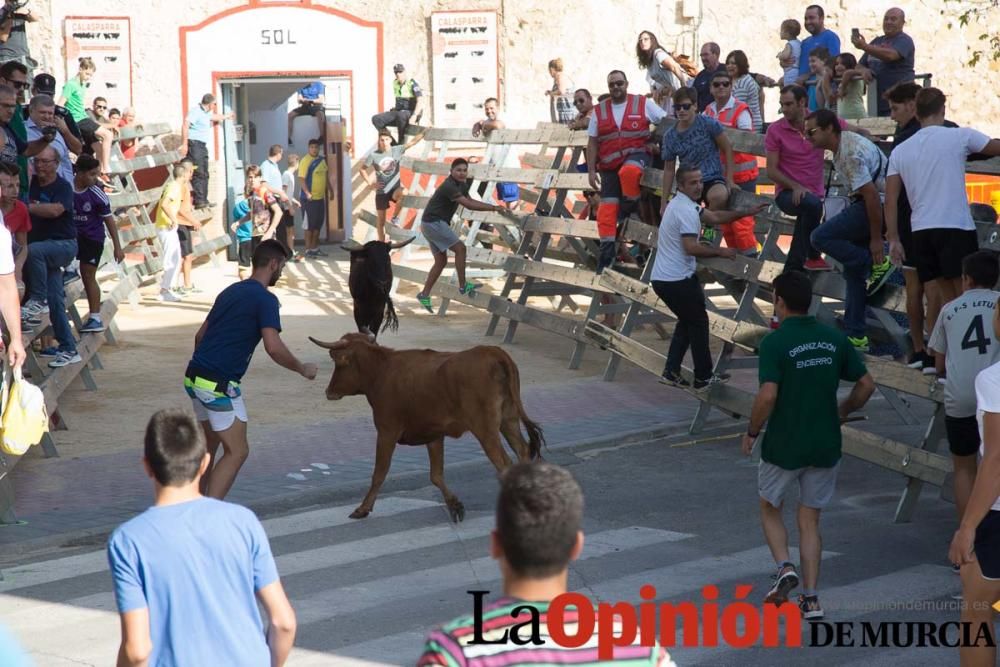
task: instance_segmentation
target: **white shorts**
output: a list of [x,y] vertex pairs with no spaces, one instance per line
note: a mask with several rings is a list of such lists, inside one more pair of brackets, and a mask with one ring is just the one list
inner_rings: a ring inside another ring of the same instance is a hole
[[225,393],[220,392],[197,386],[189,379],[185,379],[185,389],[192,401],[192,405],[196,418],[200,422],[209,422],[211,429],[215,432],[222,432],[228,430],[233,425],[235,418],[247,424],[248,419],[244,401],[239,384],[230,382]]

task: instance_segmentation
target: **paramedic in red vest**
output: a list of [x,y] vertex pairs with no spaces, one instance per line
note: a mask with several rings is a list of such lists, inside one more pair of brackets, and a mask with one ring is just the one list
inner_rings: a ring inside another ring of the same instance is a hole
[[651,162],[652,154],[647,146],[651,141],[650,124],[658,124],[666,115],[664,110],[644,97],[627,93],[627,79],[623,71],[613,70],[607,76],[610,98],[594,106],[587,132],[589,137],[587,156],[590,187],[600,192],[600,202],[597,214],[597,225],[600,238],[600,256],[596,273],[612,265],[616,254],[616,235],[618,222],[625,219],[638,208],[640,196],[640,181],[645,167]]
[[[706,106],[704,114],[719,121],[725,127],[753,132],[752,116],[748,106],[731,95],[732,81],[728,72],[723,70],[715,73],[712,77],[710,87],[713,101]],[[755,257],[758,253],[758,243],[754,233],[754,218],[746,217],[721,227],[727,246],[736,249],[741,255]],[[756,183],[758,176],[758,163],[754,155],[733,151],[734,174],[732,179],[739,188],[752,194],[756,192]]]

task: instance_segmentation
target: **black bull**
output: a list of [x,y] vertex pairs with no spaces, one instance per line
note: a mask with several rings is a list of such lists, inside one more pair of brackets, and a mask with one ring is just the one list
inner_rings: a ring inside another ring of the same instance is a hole
[[390,294],[393,280],[390,255],[390,251],[401,248],[411,242],[414,237],[406,241],[396,243],[382,242],[376,240],[370,241],[359,249],[344,248],[350,251],[351,260],[349,276],[349,289],[353,303],[353,314],[359,332],[377,335],[382,330],[391,328],[394,332],[398,327],[398,320]]

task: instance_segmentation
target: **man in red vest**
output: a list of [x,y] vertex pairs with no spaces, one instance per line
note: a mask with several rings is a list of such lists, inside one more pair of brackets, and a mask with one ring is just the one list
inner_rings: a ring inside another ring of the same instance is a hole
[[600,240],[600,255],[597,268],[598,274],[613,264],[616,253],[617,224],[638,209],[641,176],[653,156],[647,146],[651,140],[650,124],[658,124],[666,115],[663,109],[639,95],[627,94],[627,77],[619,70],[613,70],[607,77],[610,97],[594,107],[587,131],[589,138],[587,154],[588,171],[591,188],[600,192],[600,201],[597,214],[597,223]]
[[[714,101],[708,104],[703,113],[708,116],[717,120],[725,127],[753,132],[752,116],[748,106],[731,95],[732,81],[728,72],[722,69],[713,75],[711,81],[711,93]],[[745,256],[756,257],[759,252],[757,239],[754,234],[754,218],[746,217],[721,227],[728,247],[732,247]],[[757,160],[754,155],[743,153],[733,152],[733,180],[740,189],[750,193],[756,193],[756,182],[759,174]]]

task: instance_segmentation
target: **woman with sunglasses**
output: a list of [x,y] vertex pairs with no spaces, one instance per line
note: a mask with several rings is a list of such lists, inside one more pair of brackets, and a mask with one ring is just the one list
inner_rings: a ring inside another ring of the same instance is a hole
[[763,132],[763,112],[761,102],[761,87],[750,73],[748,60],[746,54],[740,50],[736,50],[729,53],[726,58],[726,68],[732,80],[732,96],[749,107],[755,132]]
[[636,52],[639,68],[646,71],[646,79],[649,84],[654,101],[670,114],[671,95],[677,90],[690,85],[693,75],[685,70],[674,56],[661,47],[655,35],[648,31],[644,31],[639,34],[636,46]]

